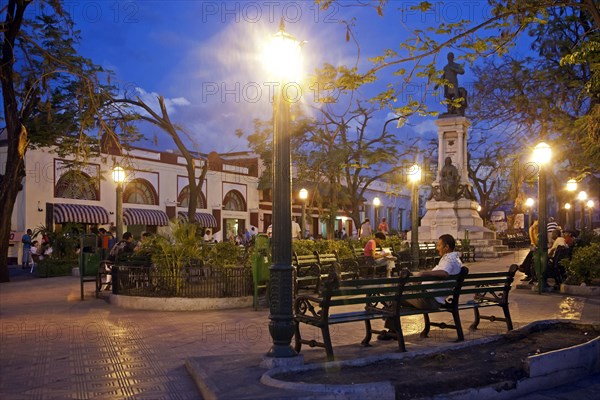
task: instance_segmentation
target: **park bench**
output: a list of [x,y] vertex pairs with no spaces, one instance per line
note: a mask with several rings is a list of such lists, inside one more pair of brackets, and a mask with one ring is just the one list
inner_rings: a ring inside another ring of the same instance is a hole
[[334,268],[340,280],[351,279],[357,279],[359,276],[359,266],[357,260],[348,260],[342,261],[336,250],[332,253],[320,253],[316,251],[313,253],[316,255],[321,271],[321,278],[324,278],[323,274],[327,275]]
[[461,253],[461,257],[460,257],[463,262],[476,262],[475,255],[475,247],[470,244],[470,240],[466,239],[457,239],[456,244],[455,251]]
[[[360,248],[352,248],[352,254],[354,258],[353,260],[358,264],[359,276],[362,278],[373,278],[377,276],[386,276],[386,265],[376,265],[373,257],[365,256],[364,253],[364,249]],[[381,252],[381,247],[377,246],[376,250]]]
[[[365,322],[366,335],[360,344],[368,346],[373,333],[382,333],[372,329],[370,320],[391,318],[396,326],[400,329],[398,301],[404,281],[408,275],[408,271],[402,271],[401,277],[385,278],[362,279],[339,281],[336,273],[332,272],[323,282],[322,286],[323,290],[320,297],[305,295],[297,296],[294,306],[295,316],[295,349],[299,352],[303,344],[325,348],[329,360],[333,360],[333,351],[329,327],[331,325],[354,322]],[[301,335],[300,324],[307,324],[321,329],[322,342],[315,340],[303,339]],[[347,311],[343,310],[335,315],[332,311],[348,305],[355,305],[362,306],[359,310]]]
[[295,272],[294,270],[295,293],[297,293],[300,285],[305,282],[314,283],[315,285],[315,292],[318,292],[321,278],[321,271],[318,258],[315,254],[299,255],[294,251],[293,256],[292,265],[294,266]]
[[[432,326],[456,329],[458,342],[464,340],[464,336],[459,311],[472,309],[474,313],[474,320],[469,329],[476,330],[481,319],[506,322],[508,331],[513,329],[509,308],[508,295],[518,266],[514,264],[506,271],[469,274],[467,267],[462,267],[460,274],[445,278],[440,278],[409,276],[407,270],[402,270],[399,277],[337,282],[337,286],[326,286],[320,298],[305,296],[298,297],[295,302],[296,350],[300,351],[302,343],[325,348],[329,359],[334,358],[329,331],[329,325],[348,322],[365,321],[366,335],[361,343],[368,346],[372,333],[382,333],[371,328],[370,320],[391,317],[396,331],[390,333],[398,340],[399,350],[406,351],[400,318],[406,316],[423,315],[425,326],[420,337],[427,337]],[[398,305],[404,300],[433,298],[434,297],[447,297],[446,304],[434,309],[420,309]],[[312,325],[321,329],[323,342],[302,339],[300,332],[300,323]],[[364,304],[366,309],[335,314],[331,314],[331,307],[351,304]],[[428,314],[447,312],[452,314],[454,323],[432,322]],[[497,307],[502,308],[503,316],[481,315],[480,308]],[[388,284],[398,285],[397,297],[390,296]],[[385,303],[386,311],[382,311],[382,306],[373,300],[373,296]],[[385,293],[377,293],[378,284]]]

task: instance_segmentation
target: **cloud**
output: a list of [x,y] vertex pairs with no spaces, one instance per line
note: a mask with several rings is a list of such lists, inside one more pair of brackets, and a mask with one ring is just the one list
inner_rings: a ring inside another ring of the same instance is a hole
[[[154,110],[156,111],[160,110],[158,99],[159,94],[155,92],[146,92],[143,88],[137,87],[135,89],[137,95],[140,99]],[[170,117],[176,114],[177,107],[188,106],[192,104],[184,97],[177,97],[175,98],[164,98],[165,106]]]
[[424,135],[428,133],[436,133],[437,135],[437,127],[435,124],[435,120],[431,119],[428,119],[414,126],[414,131],[420,135]]

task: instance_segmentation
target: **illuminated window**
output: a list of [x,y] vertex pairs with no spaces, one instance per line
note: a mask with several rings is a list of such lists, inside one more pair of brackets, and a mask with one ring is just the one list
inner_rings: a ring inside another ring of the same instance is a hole
[[98,200],[99,196],[98,183],[96,179],[92,179],[89,175],[81,171],[75,170],[70,170],[61,176],[55,187],[55,197],[59,198],[63,198],[87,200]]
[[133,180],[126,184],[123,194],[123,203],[138,204],[158,205],[158,196],[152,184],[146,180],[138,178]]
[[231,191],[227,193],[223,201],[223,209],[233,211],[246,211],[246,205],[243,197],[240,192],[235,190],[231,190]]
[[[178,197],[177,202],[180,207],[188,207],[189,203],[190,193],[189,186],[185,186],[181,191]],[[197,209],[206,209],[206,200],[203,193],[199,191],[197,202]]]

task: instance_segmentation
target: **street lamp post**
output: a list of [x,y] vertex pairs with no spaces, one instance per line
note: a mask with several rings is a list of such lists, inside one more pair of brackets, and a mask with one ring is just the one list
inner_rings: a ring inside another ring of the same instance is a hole
[[412,183],[411,208],[411,249],[412,269],[415,270],[418,268],[419,260],[418,225],[419,203],[419,184],[421,180],[421,169],[418,164],[414,164],[409,170],[409,178]]
[[[575,229],[575,207],[568,206],[570,208],[564,207],[568,210],[566,212],[567,216],[567,220],[570,220],[570,225],[568,222],[567,225],[569,229]],[[577,188],[577,181],[574,179],[569,179],[567,182],[566,187],[567,191],[571,193],[571,200],[572,198],[572,194]]]
[[535,146],[533,154],[533,161],[539,166],[538,181],[539,222],[538,237],[539,235],[538,245],[538,251],[535,260],[538,278],[538,293],[542,293],[544,288],[548,254],[547,217],[547,181],[545,165],[549,163],[551,158],[551,147],[547,144],[542,142]]
[[301,43],[285,31],[282,17],[278,32],[272,36],[269,46],[265,50],[266,64],[272,75],[272,79],[278,83],[274,96],[273,123],[273,178],[272,257],[273,263],[270,267],[270,299],[269,330],[273,344],[266,356],[274,358],[290,358],[298,355],[290,344],[294,334],[293,311],[293,277],[291,223],[291,182],[290,100],[290,89],[298,88],[301,65]]
[[531,220],[532,208],[535,202],[533,198],[527,198],[525,203],[525,207],[526,205],[528,212],[527,227],[528,229],[531,225]]
[[580,222],[580,230],[583,231],[585,230],[585,204],[588,197],[587,193],[584,191],[580,191],[578,195],[578,199],[580,200],[581,213]]
[[125,172],[123,168],[119,166],[117,166],[112,170],[113,180],[116,184],[116,240],[118,241],[122,239],[123,229],[123,183],[125,180]]
[[570,215],[572,207],[570,203],[566,202],[568,203],[565,203],[564,207],[566,211],[565,210],[566,218],[566,225],[568,229],[571,229],[572,221],[572,219]]
[[308,197],[308,193],[307,189],[303,188],[299,191],[299,196],[302,201],[301,225],[301,237],[303,240],[306,236],[306,201]]
[[375,209],[375,217],[374,226],[376,230],[378,230],[379,224],[379,207],[381,204],[381,199],[380,201],[379,197],[374,197],[372,201],[373,204]]
[[593,228],[593,223],[592,219],[593,215],[594,201],[590,199],[590,200],[587,201],[586,205],[588,209],[589,225],[589,229],[592,230]]

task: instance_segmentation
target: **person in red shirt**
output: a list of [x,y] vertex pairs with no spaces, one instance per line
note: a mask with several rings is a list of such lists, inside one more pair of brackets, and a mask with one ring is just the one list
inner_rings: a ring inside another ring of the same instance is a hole
[[389,227],[386,221],[386,218],[382,218],[382,219],[378,227],[378,231],[382,232],[387,236],[389,233]]
[[370,239],[366,244],[364,248],[364,255],[367,257],[372,257],[376,266],[381,266],[386,265],[386,277],[391,277],[391,273],[395,266],[395,262],[396,258],[389,253],[385,252],[380,252],[376,250],[378,245],[381,245],[381,242],[387,237],[381,232],[377,232],[374,239]]

